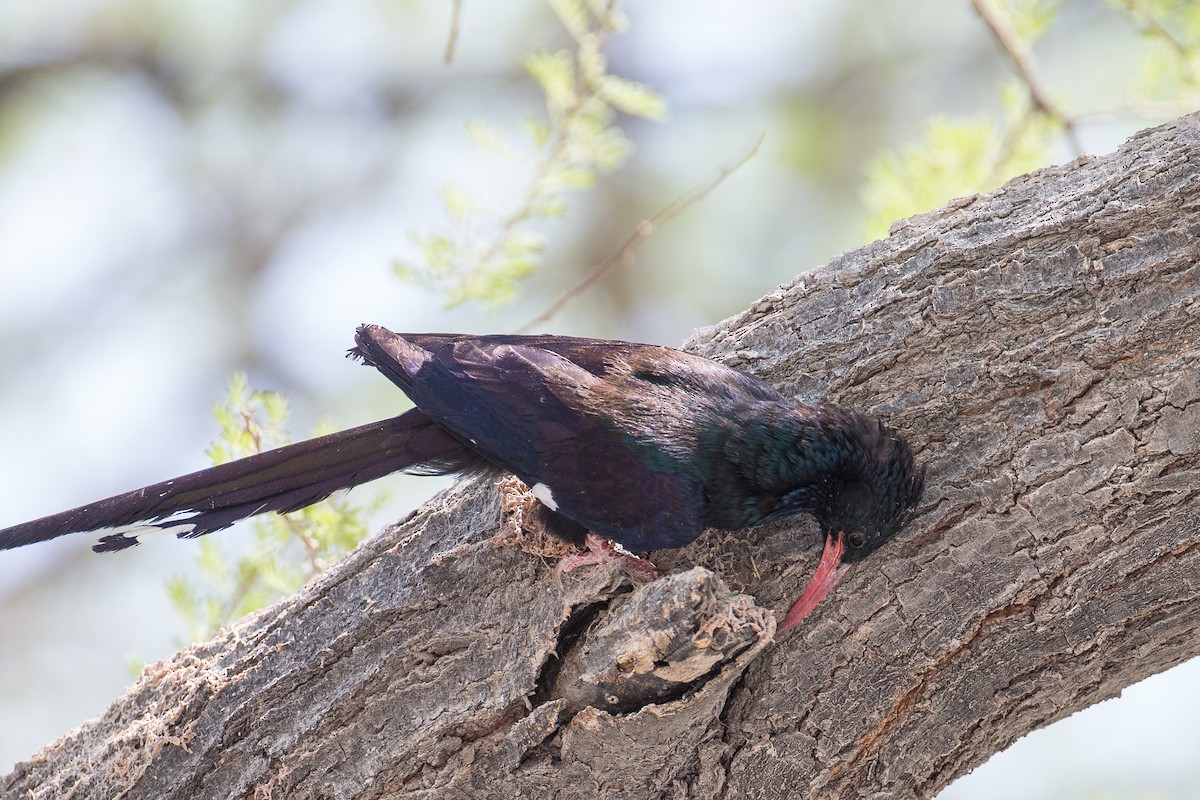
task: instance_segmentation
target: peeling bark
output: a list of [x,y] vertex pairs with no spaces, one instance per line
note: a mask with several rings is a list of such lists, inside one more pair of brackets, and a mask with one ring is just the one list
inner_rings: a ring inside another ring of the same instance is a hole
[[1200,115],[1136,135],[1116,153],[1041,171],[897,225],[887,239],[845,254],[692,339],[691,349],[759,375],[790,394],[868,408],[905,433],[929,468],[926,497],[912,526],[858,569],[787,640],[771,644],[772,614],[785,612],[814,565],[820,542],[804,519],[736,534],[710,533],[688,548],[653,555],[670,577],[637,587],[609,568],[585,568],[556,580],[551,567],[514,546],[495,546],[500,504],[494,484],[461,484],[370,542],[298,594],[147,670],[103,716],[49,746],[0,782],[6,797],[595,797],[928,797],[1017,738],[1200,652],[1200,284]]

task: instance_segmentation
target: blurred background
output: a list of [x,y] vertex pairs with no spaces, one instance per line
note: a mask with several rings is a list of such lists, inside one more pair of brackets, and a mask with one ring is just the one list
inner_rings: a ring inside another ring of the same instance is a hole
[[[635,257],[538,330],[677,345],[696,327],[716,323],[799,273],[886,232],[887,222],[1040,165],[1111,150],[1135,131],[1195,109],[1200,17],[1193,2],[911,0],[905,4],[851,0],[733,3],[631,0],[619,4],[629,27],[603,38],[600,73],[651,86],[666,107],[635,85],[610,96],[619,130],[580,145],[590,166],[545,170],[554,139],[556,76],[544,60],[541,85],[525,68],[529,54],[580,53],[567,21],[541,0],[461,4],[443,0],[277,0],[180,4],[161,0],[0,1],[0,527],[204,467],[217,428],[211,413],[235,371],[246,372],[254,388],[286,392],[293,409],[290,431],[303,438],[321,418],[344,427],[399,413],[406,401],[374,372],[341,358],[359,322],[376,322],[398,330],[512,332],[618,251],[637,225],[764,139],[755,157],[642,244]],[[165,577],[199,578],[195,544],[166,541],[107,557],[93,556],[85,540],[69,538],[0,557],[0,772],[99,712],[133,679],[135,665],[168,656],[186,639],[186,628],[166,597]],[[941,798],[1200,798],[1200,667],[1193,661],[1027,738],[945,791]],[[508,256],[474,302],[438,267],[448,245],[477,254],[491,244]],[[371,517],[376,530],[445,484],[437,479],[389,480],[389,501]],[[534,261],[509,304],[496,301]]]

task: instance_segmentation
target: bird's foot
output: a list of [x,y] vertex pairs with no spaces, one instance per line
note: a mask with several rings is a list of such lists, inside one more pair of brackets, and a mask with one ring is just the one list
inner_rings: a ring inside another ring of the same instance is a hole
[[584,566],[616,563],[622,571],[632,579],[639,582],[650,582],[662,576],[653,563],[629,552],[618,544],[592,533],[587,533],[585,540],[586,549],[560,559],[555,571],[556,577]]

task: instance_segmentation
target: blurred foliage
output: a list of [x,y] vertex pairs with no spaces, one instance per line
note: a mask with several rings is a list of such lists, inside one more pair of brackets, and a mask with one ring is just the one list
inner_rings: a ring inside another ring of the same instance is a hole
[[989,0],[992,6],[998,10],[1006,19],[1022,45],[1027,48],[1032,48],[1034,41],[1044,34],[1054,20],[1062,5],[1061,0]]
[[885,236],[894,221],[942,206],[951,199],[994,188],[1010,178],[1049,163],[1052,142],[1061,128],[1043,114],[1025,115],[1022,121],[1003,127],[984,117],[965,119],[936,118],[928,122],[922,142],[883,152],[867,168],[864,202],[868,211],[867,235],[871,240]]
[[[1001,89],[1004,117],[1001,122],[981,116],[964,119],[936,118],[927,123],[922,141],[882,152],[867,167],[863,196],[868,215],[866,233],[871,240],[886,235],[892,222],[940,207],[953,198],[993,189],[1012,177],[1050,163],[1056,138],[1062,133],[1067,121],[1055,117],[1052,109],[1039,106],[1036,87],[1014,78],[1007,81]],[[976,0],[980,14],[996,28],[993,32],[1017,65],[1028,67],[1036,40],[1045,33],[1054,20],[1060,3],[1050,0]]]
[[1145,58],[1142,73],[1144,90],[1153,99],[1166,98],[1174,101],[1188,96],[1194,101],[1200,92],[1200,4],[1192,0],[1109,0],[1112,5],[1128,13],[1145,39],[1151,46]]
[[538,83],[545,97],[547,118],[525,118],[525,133],[535,156],[480,121],[470,122],[466,130],[479,148],[528,166],[531,176],[524,195],[509,212],[488,205],[463,188],[447,186],[443,191],[443,202],[453,224],[450,231],[412,234],[425,263],[396,262],[396,274],[439,291],[450,307],[470,301],[491,307],[514,300],[520,281],[536,268],[547,239],[532,226],[536,221],[562,217],[567,213],[566,192],[591,187],[599,175],[622,167],[632,146],[615,122],[617,112],[656,120],[666,113],[665,101],[648,87],[610,74],[603,50],[606,37],[625,28],[626,21],[615,9],[614,3],[595,0],[550,0],[551,7],[576,44],[576,51],[536,52],[526,57],[523,67]]
[[[307,580],[349,552],[367,533],[366,516],[385,499],[378,494],[367,507],[350,504],[341,493],[295,512],[260,516],[250,523],[255,535],[248,551],[236,557],[225,551],[217,537],[203,536],[197,544],[197,558],[204,586],[178,576],[167,581],[170,600],[184,621],[192,641],[208,639],[217,629],[298,590]],[[232,376],[227,397],[213,409],[221,434],[206,452],[216,465],[289,443],[284,429],[289,413],[286,398],[275,392],[251,391],[244,373]],[[327,424],[313,434],[329,433],[331,429]]]
[[[1056,148],[1064,144],[1078,151],[1074,129],[1089,113],[1066,112],[1041,97],[1034,55],[1036,41],[1052,27],[1062,4],[1057,0],[974,0],[992,24],[1001,28],[995,35],[1018,66],[1019,77],[1008,80],[1001,88],[1002,120],[981,116],[959,119],[938,117],[928,122],[921,141],[881,152],[867,167],[863,198],[867,212],[866,233],[869,239],[883,237],[895,221],[940,207],[953,198],[994,189],[1013,177],[1053,162]],[[1143,102],[1163,96],[1177,105],[1176,113],[1188,112],[1200,96],[1197,67],[1200,63],[1200,5],[1191,0],[1109,0],[1130,15],[1150,46],[1142,71],[1141,90],[1116,109],[1104,109],[1101,113],[1137,115]]]

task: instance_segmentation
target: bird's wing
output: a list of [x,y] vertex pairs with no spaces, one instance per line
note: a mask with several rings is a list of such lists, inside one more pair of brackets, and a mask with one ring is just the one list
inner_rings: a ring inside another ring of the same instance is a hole
[[625,362],[635,352],[684,354],[659,346],[608,340],[549,335],[510,335],[500,334],[480,335],[437,333],[394,333],[380,326],[364,325],[359,328],[356,338],[358,343],[349,353],[380,369],[403,388],[411,385],[411,374],[429,357],[446,347],[465,342],[472,342],[481,347],[490,348],[506,345],[523,347],[555,353],[595,376],[603,377]]
[[[738,395],[757,400],[776,401],[782,398],[773,387],[752,376],[724,366],[709,359],[665,346],[621,341],[552,335],[514,335],[498,334],[480,335],[437,333],[394,333],[380,326],[363,325],[357,333],[358,346],[349,353],[373,364],[371,352],[382,348],[416,348],[431,356],[446,346],[469,341],[485,347],[508,345],[530,348],[555,353],[596,377],[606,377],[625,372],[635,379],[657,384],[670,384],[686,391]],[[423,360],[424,356],[411,351],[407,361]],[[396,359],[398,352],[393,349],[391,356]]]
[[655,469],[634,448],[606,408],[594,404],[615,351],[612,343],[556,337],[539,337],[398,335],[377,327],[360,328],[356,352],[404,389],[421,409],[490,461],[522,478],[550,508],[632,549],[643,550],[682,545],[702,533],[706,502],[700,484],[687,475],[661,464]]

